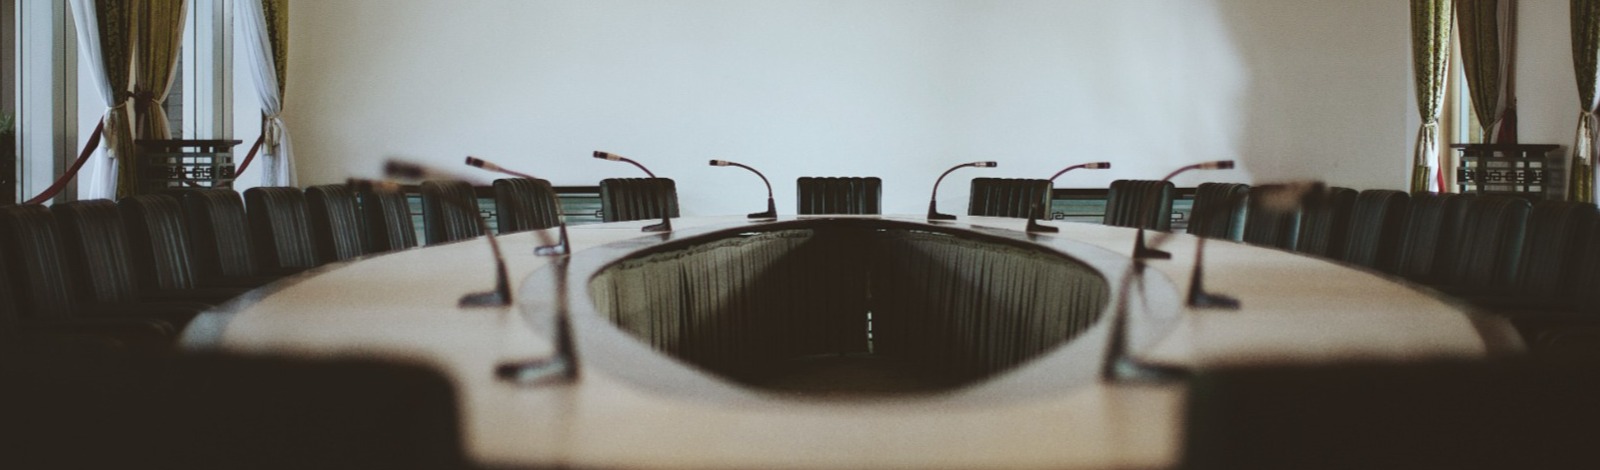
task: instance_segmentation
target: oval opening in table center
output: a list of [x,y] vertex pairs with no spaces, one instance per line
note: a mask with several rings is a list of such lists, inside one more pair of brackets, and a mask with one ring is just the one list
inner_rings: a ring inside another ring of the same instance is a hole
[[787,395],[829,399],[934,393],[976,384],[1073,341],[1101,319],[1113,294],[1101,271],[1049,247],[1031,243],[1002,243],[965,233],[922,226],[862,223],[836,224],[811,221],[785,229],[714,233],[667,247],[633,252],[597,270],[587,285],[596,313],[657,351],[744,386]]

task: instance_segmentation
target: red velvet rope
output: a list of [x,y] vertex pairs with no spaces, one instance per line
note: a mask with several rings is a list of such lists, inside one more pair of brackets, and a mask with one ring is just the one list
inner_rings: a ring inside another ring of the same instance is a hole
[[265,133],[263,133],[252,146],[247,155],[240,165],[237,168],[234,173],[235,177],[243,174],[253,160],[264,143]]
[[25,204],[40,204],[56,196],[77,174],[99,144],[102,137],[104,124],[103,119],[95,128],[80,154],[68,170],[41,194],[23,203]]

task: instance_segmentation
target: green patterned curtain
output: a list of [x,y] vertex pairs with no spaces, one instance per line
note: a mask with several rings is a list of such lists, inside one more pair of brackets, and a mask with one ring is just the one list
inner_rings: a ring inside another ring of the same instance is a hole
[[114,91],[116,104],[105,116],[103,135],[103,144],[117,161],[116,197],[131,195],[136,188],[136,173],[131,163],[135,150],[133,135],[134,112],[129,105],[132,70],[133,36],[133,8],[127,0],[95,0],[94,5],[104,73]]
[[136,129],[138,137],[144,139],[171,139],[171,131],[162,104],[167,96],[174,77],[181,45],[187,5],[185,0],[141,0],[135,10],[139,41],[135,55],[137,73],[134,84],[133,95],[138,116]]
[[1600,72],[1600,0],[1570,0],[1571,36],[1574,68],[1578,87],[1581,110],[1575,142],[1570,152],[1568,198],[1574,201],[1595,202],[1594,183],[1594,158],[1600,151],[1600,119],[1595,115],[1600,108],[1600,86],[1597,82],[1597,76]]
[[287,0],[261,0],[268,42],[270,40],[275,75],[279,96],[283,97],[286,90],[288,23],[289,18]]
[[1513,76],[1511,72],[1514,60],[1514,48],[1515,0],[1454,0],[1468,90],[1479,121],[1482,125],[1486,143],[1515,143],[1515,124],[1507,125],[1515,104]]
[[1414,154],[1414,165],[1411,192],[1418,193],[1431,191],[1430,184],[1437,181],[1433,163],[1438,157],[1440,115],[1443,102],[1449,62],[1452,12],[1452,0],[1411,0],[1411,24],[1414,78],[1418,109],[1422,123],[1418,133]]

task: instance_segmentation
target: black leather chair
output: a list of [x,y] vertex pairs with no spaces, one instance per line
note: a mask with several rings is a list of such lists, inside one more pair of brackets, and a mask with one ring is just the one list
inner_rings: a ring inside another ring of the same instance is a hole
[[96,304],[125,309],[146,309],[151,308],[184,311],[191,317],[231,297],[232,292],[212,292],[201,290],[141,290],[135,276],[134,248],[117,204],[107,200],[87,200],[54,204],[51,210],[59,228],[72,282],[80,285],[90,301]]
[[1169,181],[1143,180],[1116,180],[1111,183],[1108,190],[1106,212],[1103,223],[1107,225],[1126,227],[1141,227],[1168,232],[1171,228],[1171,216],[1175,186]]
[[209,355],[184,355],[140,365],[145,373],[121,376],[69,374],[37,370],[22,376],[12,392],[27,406],[0,403],[5,420],[0,423],[9,453],[1,458],[19,468],[113,468],[240,469],[335,468],[436,469],[468,468],[460,430],[456,393],[448,377],[425,366],[352,359],[321,360]]
[[403,194],[396,192],[377,192],[368,190],[357,193],[360,207],[365,223],[364,253],[377,253],[402,250],[416,247],[418,243],[417,236],[409,204]]
[[321,185],[308,187],[305,192],[311,238],[319,263],[327,263],[348,260],[365,254],[362,218],[358,208],[355,194],[348,185]]
[[423,182],[420,186],[423,207],[425,240],[428,245],[451,242],[477,237],[483,235],[479,220],[477,198],[471,184],[461,181],[430,181]]
[[1027,218],[1034,214],[1040,219],[1049,219],[1052,199],[1052,189],[1050,180],[1038,179],[992,178],[983,177],[972,179],[967,215],[979,216]]
[[1600,439],[1600,378],[1595,361],[1554,362],[1521,360],[1307,365],[1204,370],[1189,382],[1181,469],[1413,469],[1600,468],[1600,454],[1593,449]]
[[679,207],[674,181],[668,178],[609,178],[601,181],[599,185],[602,209],[602,218],[604,222],[662,219],[664,210],[667,217],[679,217]]
[[1411,196],[1406,224],[1404,229],[1396,273],[1405,278],[1418,282],[1427,282],[1435,279],[1442,251],[1451,257],[1457,251],[1452,248],[1446,251],[1444,245],[1452,239],[1459,230],[1460,217],[1446,217],[1451,214],[1464,214],[1463,210],[1469,197],[1457,194],[1420,193]]
[[229,188],[185,190],[181,199],[192,245],[194,268],[199,279],[227,286],[244,287],[257,287],[302,269],[282,268],[269,271],[258,258],[241,194]]
[[197,274],[191,250],[190,233],[179,201],[171,195],[153,194],[126,197],[118,202],[131,247],[133,272],[141,292],[204,291],[202,297],[213,303],[227,300],[247,291],[246,287],[228,285],[215,278],[202,278]]
[[882,183],[878,177],[802,177],[797,179],[797,213],[802,215],[819,214],[844,214],[875,215],[881,213],[881,201]]
[[1359,193],[1352,211],[1345,248],[1341,259],[1349,263],[1392,273],[1398,271],[1400,247],[1403,240],[1409,200],[1408,193],[1391,190],[1366,190]]
[[1446,291],[1460,294],[1487,295],[1503,294],[1510,290],[1519,271],[1525,232],[1525,223],[1530,210],[1530,203],[1523,199],[1500,196],[1477,196],[1469,203],[1451,269],[1443,270],[1436,285]]
[[1358,192],[1350,188],[1330,187],[1327,201],[1312,206],[1303,211],[1300,235],[1295,251],[1333,259],[1342,259],[1346,247],[1349,223]]
[[84,291],[85,286],[75,281],[82,277],[74,274],[62,247],[57,227],[48,208],[38,205],[0,206],[0,265],[6,270],[18,311],[22,312],[22,317],[43,324],[70,324],[92,319],[119,319],[121,324],[144,324],[153,330],[175,331],[173,327],[182,325],[197,314],[197,310],[99,303]]
[[559,225],[561,214],[559,200],[553,188],[547,180],[522,178],[496,179],[493,183],[498,219],[497,231],[502,234],[552,228]]
[[1187,230],[1189,234],[1209,238],[1242,241],[1245,222],[1246,205],[1250,189],[1249,185],[1233,183],[1203,183],[1198,186]]
[[1263,185],[1250,188],[1245,226],[1242,238],[1244,242],[1256,245],[1267,246],[1288,250],[1294,250],[1298,243],[1302,212],[1300,208],[1287,211],[1275,211],[1267,209],[1262,203],[1264,194],[1275,189],[1281,185]]
[[1582,262],[1600,219],[1595,204],[1560,201],[1543,201],[1533,205],[1527,219],[1525,240],[1522,247],[1521,264],[1515,281],[1517,295],[1525,300],[1548,299],[1572,299],[1582,290],[1592,289],[1596,286],[1575,285],[1574,281],[1582,278]]
[[310,221],[304,192],[298,188],[286,187],[257,187],[246,190],[244,194],[247,216],[256,258],[266,270],[287,270],[311,268],[320,265],[311,236]]

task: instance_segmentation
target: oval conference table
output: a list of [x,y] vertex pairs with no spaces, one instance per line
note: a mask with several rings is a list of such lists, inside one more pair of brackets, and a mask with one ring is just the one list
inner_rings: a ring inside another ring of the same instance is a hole
[[[971,217],[935,224],[911,217],[821,216],[755,221],[731,217],[680,218],[671,233],[642,233],[647,220],[571,227],[569,258],[533,254],[552,234],[528,232],[499,237],[515,295],[508,306],[462,307],[462,295],[490,289],[496,280],[489,246],[480,238],[339,262],[279,282],[201,316],[182,338],[186,349],[317,358],[385,358],[420,363],[442,370],[456,385],[464,452],[475,463],[490,467],[755,468],[1161,468],[1176,466],[1183,448],[1184,387],[1181,381],[1139,380],[1138,370],[1202,369],[1228,366],[1479,358],[1521,348],[1508,329],[1445,298],[1372,272],[1289,252],[1217,240],[1203,245],[1207,290],[1239,299],[1238,310],[1188,308],[1182,300],[1195,262],[1196,237],[1151,233],[1150,244],[1173,253],[1171,259],[1134,262],[1132,229],[1068,222],[1053,234],[1025,234],[1021,219]],[[573,375],[521,381],[496,372],[503,365],[538,363],[560,354],[566,330]],[[1133,373],[1102,379],[1110,355],[1124,360]]]

